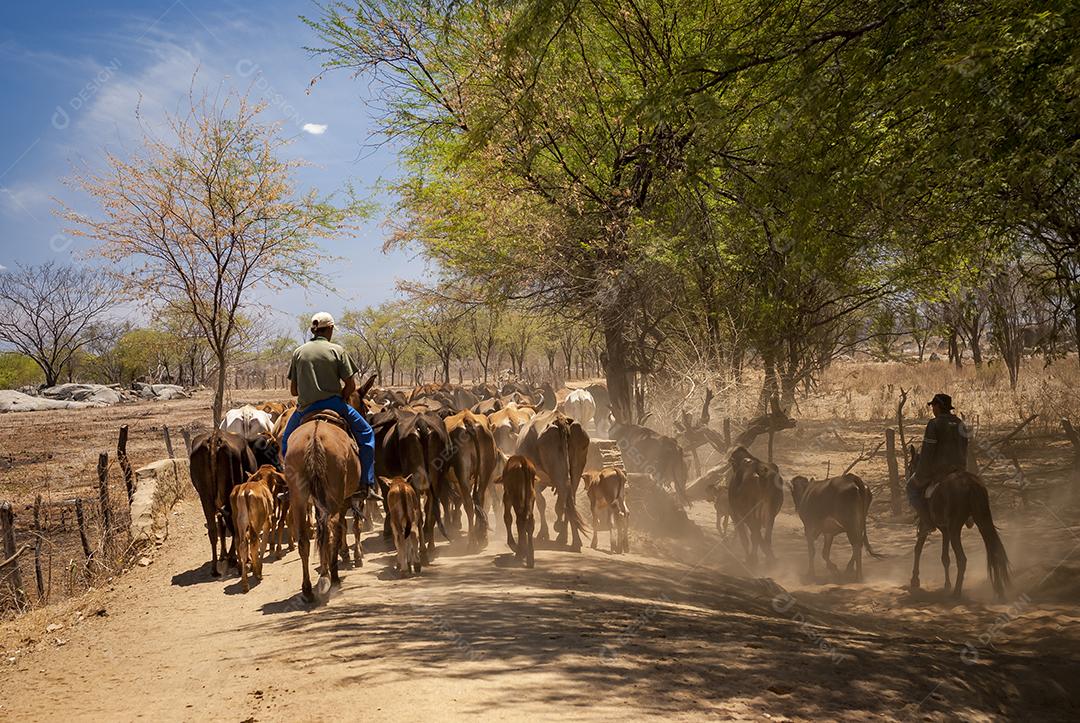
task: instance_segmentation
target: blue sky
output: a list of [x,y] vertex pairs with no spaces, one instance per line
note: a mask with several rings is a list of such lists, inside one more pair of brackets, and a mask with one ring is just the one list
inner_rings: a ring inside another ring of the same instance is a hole
[[[371,84],[340,71],[329,74],[309,89],[310,80],[320,72],[319,61],[303,49],[319,41],[297,17],[319,13],[310,0],[96,0],[47,0],[35,3],[5,3],[0,18],[0,129],[0,265],[37,264],[51,259],[84,262],[88,242],[63,235],[64,223],[54,215],[56,196],[80,210],[93,211],[92,201],[62,183],[77,164],[100,165],[104,149],[120,153],[137,147],[140,134],[135,107],[150,122],[177,108],[186,98],[194,75],[197,89],[227,86],[267,99],[266,120],[281,120],[286,134],[296,138],[291,150],[314,165],[300,173],[301,184],[329,194],[349,182],[365,193],[397,171],[393,148],[371,148],[378,110]],[[317,307],[335,314],[392,297],[397,279],[421,277],[424,263],[409,253],[382,254],[386,197],[374,197],[384,208],[354,237],[323,244],[326,251],[345,260],[324,269],[336,290],[294,290],[258,299],[284,329],[296,330],[296,317]]]

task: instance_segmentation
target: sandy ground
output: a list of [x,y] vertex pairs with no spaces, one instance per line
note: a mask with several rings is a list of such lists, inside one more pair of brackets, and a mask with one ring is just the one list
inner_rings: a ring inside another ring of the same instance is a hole
[[[931,592],[910,596],[895,580],[908,561],[892,557],[868,563],[865,585],[800,584],[798,571],[804,563],[794,519],[784,512],[777,535],[778,554],[791,563],[776,571],[785,589],[745,568],[716,534],[680,546],[634,536],[635,553],[619,556],[600,551],[540,550],[534,571],[515,566],[501,537],[478,555],[464,555],[459,543],[441,543],[439,558],[417,578],[398,580],[392,554],[377,535],[368,536],[366,565],[345,572],[343,585],[324,606],[309,606],[299,600],[300,568],[296,552],[265,566],[265,580],[244,596],[235,575],[213,580],[208,571],[206,542],[197,508],[185,502],[173,517],[171,536],[148,568],[137,568],[100,592],[34,613],[2,628],[5,649],[0,688],[0,718],[11,720],[132,720],[137,719],[304,720],[465,718],[504,719],[750,718],[941,719],[1021,718],[1075,720],[1080,702],[1074,683],[1080,671],[1076,605],[1037,601],[992,605],[978,601],[986,594],[980,554],[971,554],[972,598],[959,604]],[[908,529],[872,529],[881,551],[897,556]],[[924,585],[941,585],[936,548],[927,548]],[[696,504],[693,515],[706,521],[711,510]]]
[[[711,506],[696,502],[689,512],[703,534],[680,540],[632,531],[633,554],[612,557],[603,531],[598,551],[538,550],[536,569],[521,569],[509,555],[501,527],[479,555],[439,538],[439,556],[418,578],[400,580],[393,568],[395,557],[376,534],[366,535],[366,566],[343,571],[344,584],[325,605],[310,606],[299,600],[300,572],[297,553],[266,564],[264,581],[244,595],[235,574],[212,579],[201,513],[191,501],[180,505],[171,519],[170,536],[147,567],[138,567],[94,591],[0,624],[0,720],[321,720],[458,718],[621,720],[630,719],[1075,720],[1080,718],[1080,527],[1077,507],[1061,499],[1038,499],[1024,509],[1002,496],[994,510],[1013,563],[1015,583],[1006,604],[991,603],[981,542],[973,529],[963,535],[969,558],[967,597],[962,601],[941,597],[940,546],[934,537],[923,554],[923,593],[907,592],[914,532],[906,521],[889,519],[879,501],[869,534],[882,559],[865,561],[865,582],[806,577],[806,546],[789,498],[777,522],[775,565],[748,567],[734,541],[715,533]],[[69,465],[91,459],[124,419],[132,423],[139,455],[161,456],[158,428],[197,422],[207,415],[207,400],[197,399],[158,407],[153,404],[26,418],[15,431],[10,415],[0,419],[0,442],[30,469],[38,452],[66,455],[81,438],[92,447],[69,456]],[[785,476],[847,464],[881,432],[877,425],[800,424],[800,432],[778,438],[777,459]],[[857,469],[875,486],[882,484],[883,460],[875,459]],[[0,472],[3,488],[17,491],[22,475]],[[832,554],[842,568],[850,551],[840,541]]]

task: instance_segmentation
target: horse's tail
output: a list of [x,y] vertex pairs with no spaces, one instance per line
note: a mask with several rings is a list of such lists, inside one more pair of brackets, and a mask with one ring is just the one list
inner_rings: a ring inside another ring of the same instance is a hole
[[986,547],[988,574],[994,590],[998,598],[1004,598],[1006,587],[1010,585],[1010,566],[1006,551],[992,518],[988,493],[985,487],[979,482],[972,486],[970,494],[970,502],[972,513]]
[[325,509],[325,490],[327,485],[326,460],[326,453],[319,436],[319,428],[320,420],[315,420],[308,445],[305,451],[304,466],[304,474],[314,502],[319,511],[325,516],[329,514],[329,510]]

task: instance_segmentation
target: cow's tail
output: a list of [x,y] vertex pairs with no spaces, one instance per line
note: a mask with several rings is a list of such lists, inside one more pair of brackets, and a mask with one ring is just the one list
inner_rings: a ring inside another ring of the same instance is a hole
[[[243,528],[240,532],[245,540],[250,557],[254,558],[257,554],[258,537],[254,526],[246,516],[243,520]],[[242,491],[245,499],[245,508],[250,511],[255,502],[253,490],[246,489]]]
[[451,539],[445,527],[441,514],[441,503],[439,495],[438,495],[433,492],[428,492],[432,497],[432,509],[436,524],[446,540],[450,541]]
[[[483,452],[480,442],[480,435],[477,430],[472,428],[474,423],[469,422],[475,457],[479,468],[477,472],[477,485],[473,491],[474,507],[474,512],[479,529],[486,530],[488,526],[488,521],[485,511],[486,490],[490,480],[481,480],[482,473],[491,471],[482,469]],[[480,494],[482,487],[484,494]]]
[[588,534],[589,529],[582,519],[577,509],[576,503],[575,486],[572,476],[570,459],[571,431],[569,422],[559,423],[559,429],[562,436],[565,451],[567,488],[566,493],[566,500],[564,512],[567,524],[579,530],[579,534]]
[[860,480],[859,488],[861,501],[861,508],[860,523],[864,546],[868,554],[875,559],[882,559],[883,555],[876,553],[873,549],[869,540],[867,522],[869,514],[869,509],[872,502],[872,491]]
[[986,548],[988,575],[994,590],[999,599],[1004,599],[1006,587],[1010,585],[1010,566],[1007,554],[992,518],[987,489],[980,483],[976,483],[971,486],[969,503],[976,524],[983,539]]
[[316,420],[312,429],[310,440],[305,451],[304,466],[304,477],[307,481],[311,495],[316,506],[325,518],[330,511],[325,508],[325,490],[327,485],[326,462],[326,453],[319,436],[319,428],[320,420]]

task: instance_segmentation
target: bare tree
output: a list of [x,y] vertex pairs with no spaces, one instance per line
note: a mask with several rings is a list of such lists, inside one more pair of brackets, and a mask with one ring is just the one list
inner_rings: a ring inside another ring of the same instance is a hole
[[466,328],[470,344],[482,371],[484,383],[489,381],[489,372],[492,356],[498,343],[498,332],[502,316],[502,310],[496,307],[485,306],[477,308],[470,313],[466,321]]
[[101,338],[110,327],[99,323],[120,299],[120,284],[115,277],[99,270],[76,268],[49,262],[39,266],[19,266],[17,271],[0,272],[0,339],[32,359],[44,372],[46,385],[53,386],[79,350]]
[[215,424],[221,419],[227,368],[250,292],[259,287],[271,289],[310,284],[320,255],[314,237],[331,237],[345,230],[357,210],[356,203],[340,208],[310,192],[298,193],[293,175],[303,163],[285,152],[288,142],[277,125],[260,123],[259,115],[264,106],[232,93],[222,100],[192,97],[187,113],[167,117],[169,134],[145,133],[142,153],[125,160],[109,153],[106,171],[99,174],[84,172],[75,182],[101,204],[101,214],[93,217],[65,207],[64,216],[75,225],[74,232],[100,241],[99,253],[114,263],[130,265],[127,277],[135,295],[195,320],[217,363],[216,393],[213,408]]
[[1023,355],[1025,322],[1024,313],[1027,302],[1027,290],[1023,277],[1017,265],[1009,265],[994,275],[990,282],[987,298],[991,328],[991,338],[996,349],[1000,353],[1009,373],[1011,388],[1016,389]]
[[418,309],[412,329],[417,341],[436,355],[441,366],[443,383],[450,383],[450,362],[458,353],[463,343],[461,312],[445,300],[435,299],[429,303],[425,303]]

